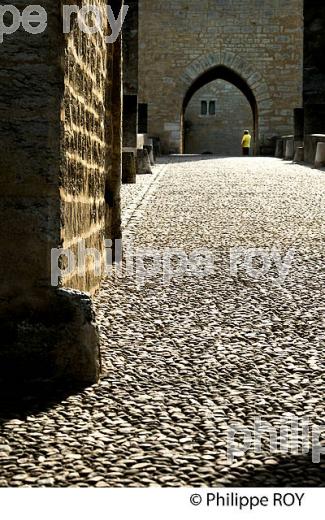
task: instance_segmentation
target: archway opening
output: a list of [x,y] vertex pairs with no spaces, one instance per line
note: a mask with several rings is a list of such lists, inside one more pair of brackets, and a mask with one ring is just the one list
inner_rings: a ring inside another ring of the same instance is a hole
[[[253,114],[249,102],[240,90],[231,83],[218,79],[204,86],[193,95],[187,106],[184,116],[184,154],[211,154],[228,157],[235,157],[242,155],[241,142],[244,129],[253,132],[254,127]],[[252,149],[255,143],[252,142]]]
[[[258,109],[256,99],[250,87],[242,77],[232,70],[225,66],[222,65],[212,68],[200,75],[191,85],[185,95],[183,102],[181,117],[181,152],[185,154],[185,133],[187,130],[185,123],[185,113],[193,97],[202,89],[207,85],[211,84],[217,80],[223,80],[228,83],[239,89],[246,98],[251,108],[253,129],[254,151],[255,156],[258,152]],[[213,104],[211,109],[209,102],[206,107],[208,112],[212,110],[213,113]]]

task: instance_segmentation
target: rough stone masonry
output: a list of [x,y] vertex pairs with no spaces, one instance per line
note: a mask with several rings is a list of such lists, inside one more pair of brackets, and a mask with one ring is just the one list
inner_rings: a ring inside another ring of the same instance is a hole
[[[2,45],[0,61],[0,135],[2,150],[0,161],[0,234],[1,239],[0,262],[1,281],[0,290],[0,379],[15,381],[62,378],[66,381],[86,383],[96,381],[99,374],[99,341],[89,294],[98,287],[101,278],[95,276],[91,259],[87,257],[85,275],[81,277],[76,271],[61,277],[58,288],[51,286],[51,248],[66,248],[75,254],[78,240],[83,239],[86,248],[97,248],[102,258],[104,233],[107,238],[120,237],[120,210],[119,187],[121,183],[121,38],[109,46],[105,41],[106,26],[91,36],[79,30],[75,16],[69,34],[62,34],[62,3],[45,0],[42,4],[48,15],[47,29],[41,34],[31,36],[22,29],[6,37]],[[105,0],[94,0],[93,4],[105,13]],[[121,7],[121,1],[112,1],[111,5],[117,13]],[[28,2],[20,2],[22,10]],[[87,4],[82,0],[80,7]]]
[[257,147],[267,145],[273,136],[292,133],[293,109],[302,106],[303,0],[268,0],[245,3],[240,0],[227,1],[221,0],[171,0],[162,3],[158,0],[140,0],[140,56],[139,60],[140,102],[149,104],[149,134],[161,137],[163,152],[180,152],[183,148],[183,126],[184,96],[199,79],[198,88],[211,81],[222,77],[236,83],[250,98],[256,121],[255,128]]

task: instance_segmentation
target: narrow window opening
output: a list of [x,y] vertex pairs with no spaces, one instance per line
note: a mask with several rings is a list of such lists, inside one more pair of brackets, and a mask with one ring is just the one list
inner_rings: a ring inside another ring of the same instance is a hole
[[201,101],[201,115],[205,116],[206,114],[207,116],[208,110],[208,106],[207,101]]

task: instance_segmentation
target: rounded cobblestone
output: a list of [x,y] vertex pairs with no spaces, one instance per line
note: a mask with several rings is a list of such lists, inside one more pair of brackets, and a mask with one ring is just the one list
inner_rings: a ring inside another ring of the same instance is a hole
[[[284,418],[308,418],[311,424],[324,424],[324,351],[325,323],[323,318],[325,283],[323,241],[325,220],[323,198],[325,183],[324,172],[267,158],[232,159],[175,157],[156,167],[155,182],[132,217],[126,231],[127,241],[139,248],[151,247],[163,253],[166,248],[183,248],[188,255],[197,248],[207,247],[214,254],[214,271],[205,277],[177,276],[167,285],[158,273],[140,287],[134,276],[106,280],[95,302],[101,333],[104,376],[99,383],[77,394],[68,396],[44,410],[35,409],[11,418],[2,418],[0,442],[0,486],[116,486],[284,486],[323,485],[323,465],[312,464],[311,454],[272,453],[265,444],[262,454],[251,448],[231,460],[227,456],[227,437],[231,423],[251,429],[259,416],[279,430]],[[239,264],[237,277],[230,270],[230,251],[236,247],[278,249],[283,257],[289,249],[295,250],[291,267],[282,283],[276,281],[276,268],[257,280],[253,278]],[[123,187],[132,205],[132,189],[139,200],[139,188]]]

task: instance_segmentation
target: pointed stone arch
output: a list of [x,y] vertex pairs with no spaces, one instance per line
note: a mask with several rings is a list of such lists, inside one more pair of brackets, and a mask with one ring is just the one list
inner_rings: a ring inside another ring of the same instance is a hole
[[[254,117],[255,135],[256,148],[255,152],[258,153],[259,143],[260,137],[267,125],[267,115],[272,107],[273,102],[269,92],[268,85],[260,73],[253,69],[253,67],[235,53],[222,51],[201,56],[195,60],[185,69],[180,77],[178,88],[182,91],[183,101],[181,116],[181,150],[183,150],[183,126],[184,106],[198,89],[209,82],[219,78],[229,81],[239,88],[247,98],[251,105]],[[228,78],[225,74],[226,70],[229,73]]]

